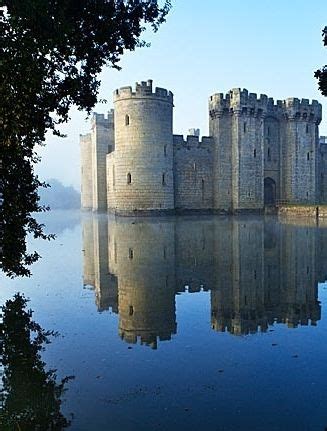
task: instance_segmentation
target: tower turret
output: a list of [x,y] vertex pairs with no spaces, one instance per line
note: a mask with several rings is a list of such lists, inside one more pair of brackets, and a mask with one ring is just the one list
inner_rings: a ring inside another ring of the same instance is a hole
[[152,89],[152,80],[145,82],[137,83],[134,92],[131,87],[122,87],[114,92],[115,120],[115,151],[107,156],[108,200],[108,208],[116,213],[128,213],[135,210],[144,211],[144,212],[174,210],[173,157],[173,139],[172,128],[173,96],[171,92],[161,88]]
[[100,114],[94,113],[91,121],[92,133],[91,131],[92,145],[92,159],[93,181],[93,210],[95,211],[107,209],[107,196],[106,173],[106,155],[114,150],[114,111],[109,111],[107,116]]
[[108,115],[93,113],[91,120],[91,132],[85,135],[80,135],[81,161],[81,205],[82,209],[98,211],[107,209],[106,163],[106,155],[114,150],[114,114],[112,109]]
[[315,204],[318,198],[317,187],[317,157],[319,141],[319,133],[318,129],[321,119],[321,104],[314,100],[310,104],[308,99],[289,98],[284,102],[285,116],[285,133],[284,137],[286,145],[283,146],[282,163],[281,169],[283,174],[283,182],[284,198],[287,202],[294,203],[308,203]]
[[214,168],[214,209],[219,210],[235,211],[242,210],[258,210],[263,209],[263,118],[269,104],[274,103],[265,95],[261,95],[259,99],[255,93],[250,93],[245,89],[234,88],[225,97],[222,93],[212,95],[209,100],[209,113],[210,117],[209,124],[210,135],[214,137],[215,141]]

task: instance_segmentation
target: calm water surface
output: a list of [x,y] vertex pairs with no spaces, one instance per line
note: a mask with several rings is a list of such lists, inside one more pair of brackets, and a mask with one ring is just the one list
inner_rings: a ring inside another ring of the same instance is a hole
[[52,212],[45,220],[50,231],[57,233],[57,241],[34,243],[44,258],[33,266],[33,278],[11,280],[1,277],[0,299],[2,304],[18,290],[31,300],[29,304],[34,311],[33,317],[43,328],[60,332],[41,354],[49,369],[57,369],[58,379],[72,374],[76,377],[66,384],[61,411],[67,418],[72,418],[71,430],[149,431],[154,430],[304,430],[325,430],[327,425],[327,321],[325,314],[327,303],[327,227],[317,227],[309,221],[278,222],[276,218],[232,218],[210,217],[195,218],[117,219],[103,215],[95,216],[76,213]]

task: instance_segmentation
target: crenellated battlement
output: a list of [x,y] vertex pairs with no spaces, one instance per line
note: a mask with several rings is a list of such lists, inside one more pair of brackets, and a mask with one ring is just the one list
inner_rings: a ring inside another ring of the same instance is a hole
[[284,111],[288,119],[295,119],[308,121],[317,123],[318,125],[321,121],[322,117],[322,106],[317,100],[312,100],[312,104],[308,99],[288,98],[283,102]]
[[278,99],[275,104],[274,99],[264,94],[249,93],[247,89],[234,88],[225,95],[222,93],[213,94],[209,99],[209,113],[211,117],[229,113],[240,113],[246,115],[266,115],[285,116],[288,118],[304,119],[310,121],[320,122],[322,109],[321,104],[314,99],[310,105],[309,99],[288,98],[283,101]]
[[188,150],[193,149],[202,149],[209,150],[213,149],[214,141],[212,137],[202,137],[202,140],[199,136],[189,135],[188,135],[185,140],[183,135],[173,135],[173,139],[174,149],[184,149]]
[[155,98],[167,101],[173,104],[173,93],[163,88],[157,87],[153,90],[153,83],[152,79],[147,81],[141,81],[139,84],[138,81],[135,85],[135,90],[130,86],[122,87],[114,91],[113,95],[114,103],[118,100],[124,99],[135,98]]
[[99,125],[107,128],[109,127],[113,127],[114,121],[114,109],[112,109],[107,112],[107,114],[99,114],[95,112],[92,113],[91,122],[91,128],[93,129],[94,127]]
[[225,95],[222,93],[217,93],[210,96],[209,101],[209,110],[231,110],[235,111],[245,109],[243,108],[261,109],[266,110],[274,106],[274,102],[272,98],[268,98],[268,96],[263,94],[259,96],[255,93],[249,93],[247,89],[234,88]]

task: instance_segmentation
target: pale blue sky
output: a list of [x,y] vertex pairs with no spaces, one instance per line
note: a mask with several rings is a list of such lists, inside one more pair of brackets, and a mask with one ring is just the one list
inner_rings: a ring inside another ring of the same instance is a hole
[[[202,136],[208,134],[208,97],[215,92],[225,92],[234,87],[246,88],[252,92],[267,94],[275,99],[283,99],[290,97],[317,99],[323,104],[323,120],[320,127],[320,135],[327,134],[327,99],[320,95],[313,74],[317,68],[327,63],[327,49],[322,46],[321,30],[327,23],[327,0],[247,0],[220,1],[216,0],[172,0],[173,7],[165,23],[156,34],[146,34],[146,40],[151,42],[151,47],[138,49],[134,52],[125,54],[121,62],[122,70],[118,72],[108,68],[103,71],[100,97],[108,100],[108,105],[97,105],[94,111],[105,112],[112,107],[112,91],[120,86],[133,85],[137,81],[153,79],[155,85],[169,89],[174,93],[174,133],[185,134],[190,127],[200,128]],[[85,114],[72,110],[70,123],[61,129],[69,136],[65,140],[49,136],[46,148],[41,150],[42,160],[37,170],[42,179],[54,177],[79,189],[80,179],[79,150],[79,134],[87,132],[90,126],[85,120]]]

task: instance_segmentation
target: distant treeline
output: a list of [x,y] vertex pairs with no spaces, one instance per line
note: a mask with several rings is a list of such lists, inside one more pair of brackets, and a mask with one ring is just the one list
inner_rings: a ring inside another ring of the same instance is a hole
[[55,179],[50,179],[45,181],[51,186],[47,188],[39,188],[40,204],[50,206],[51,209],[75,209],[80,208],[80,193],[75,189],[71,186],[65,186],[59,181]]

